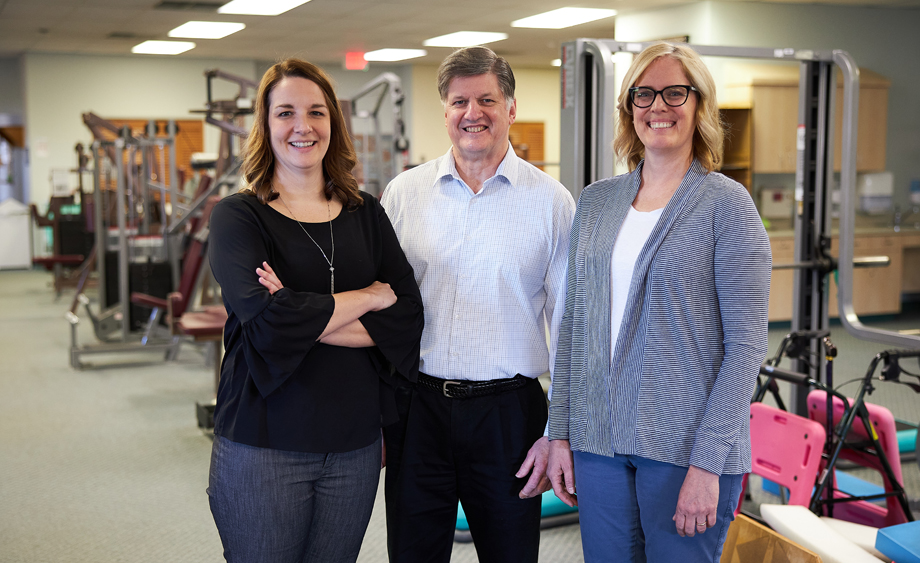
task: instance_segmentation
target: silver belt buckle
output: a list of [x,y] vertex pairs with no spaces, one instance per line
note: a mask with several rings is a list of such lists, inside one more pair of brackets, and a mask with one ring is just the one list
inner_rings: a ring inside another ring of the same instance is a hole
[[450,385],[456,386],[462,388],[466,388],[468,396],[470,390],[470,386],[466,383],[460,381],[456,381],[444,380],[442,387],[442,392],[445,397],[449,398],[453,398],[449,393],[448,389]]

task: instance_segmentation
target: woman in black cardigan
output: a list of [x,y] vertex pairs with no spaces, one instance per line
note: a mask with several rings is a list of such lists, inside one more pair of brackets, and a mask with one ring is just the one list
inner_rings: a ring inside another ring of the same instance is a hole
[[213,211],[210,228],[210,262],[229,314],[224,334],[225,349],[215,415],[215,436],[208,493],[227,561],[355,561],[369,520],[377,488],[382,452],[380,428],[396,419],[392,388],[397,377],[416,379],[423,318],[421,299],[413,274],[382,207],[372,196],[359,191],[351,171],[357,159],[330,81],[317,66],[293,58],[270,67],[261,82],[243,168],[248,188],[221,201]]

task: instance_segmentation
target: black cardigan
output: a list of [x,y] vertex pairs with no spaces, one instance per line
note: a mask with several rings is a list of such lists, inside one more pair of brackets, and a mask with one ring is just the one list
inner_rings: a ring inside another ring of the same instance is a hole
[[[224,332],[225,350],[215,412],[215,433],[235,442],[274,449],[319,453],[346,452],[367,446],[378,438],[381,426],[396,421],[393,387],[399,375],[414,382],[418,371],[420,340],[424,321],[421,298],[414,276],[383,208],[375,198],[362,192],[365,204],[354,210],[343,209],[332,222],[335,245],[335,287],[338,292],[361,289],[378,280],[391,284],[398,301],[386,310],[366,313],[360,320],[377,346],[369,348],[345,348],[316,342],[333,314],[329,267],[319,250],[296,222],[246,193],[229,195],[215,206],[210,220],[209,263],[221,289],[228,316]],[[266,260],[285,287],[273,295],[259,283],[255,270]],[[331,248],[329,222],[302,224],[329,257]]]

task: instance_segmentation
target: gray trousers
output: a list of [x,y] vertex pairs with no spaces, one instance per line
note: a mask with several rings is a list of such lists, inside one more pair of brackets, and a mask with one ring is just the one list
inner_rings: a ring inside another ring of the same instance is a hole
[[223,544],[225,560],[232,563],[325,563],[354,562],[357,558],[373,507],[380,475],[381,447],[380,440],[364,448],[352,452],[324,454],[285,451],[248,446],[215,436],[212,452],[208,492],[211,510]]

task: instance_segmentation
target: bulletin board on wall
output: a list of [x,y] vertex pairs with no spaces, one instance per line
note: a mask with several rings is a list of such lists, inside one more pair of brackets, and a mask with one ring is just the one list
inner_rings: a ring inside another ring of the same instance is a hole
[[[176,164],[177,170],[185,170],[184,178],[188,178],[191,170],[190,162],[192,154],[204,151],[203,120],[174,120],[177,127],[176,142]],[[133,136],[145,136],[149,119],[141,119],[125,118],[123,119],[106,119],[110,122],[120,128],[127,125],[130,129]],[[167,119],[154,119],[157,126],[157,138],[167,138]],[[165,176],[164,183],[170,182],[169,172],[170,168],[168,148],[164,153]],[[107,130],[101,130],[105,140],[114,140],[117,135]],[[156,162],[154,172],[159,175],[159,161]],[[159,158],[159,152],[154,150],[155,158]],[[136,161],[140,164],[140,154]]]

